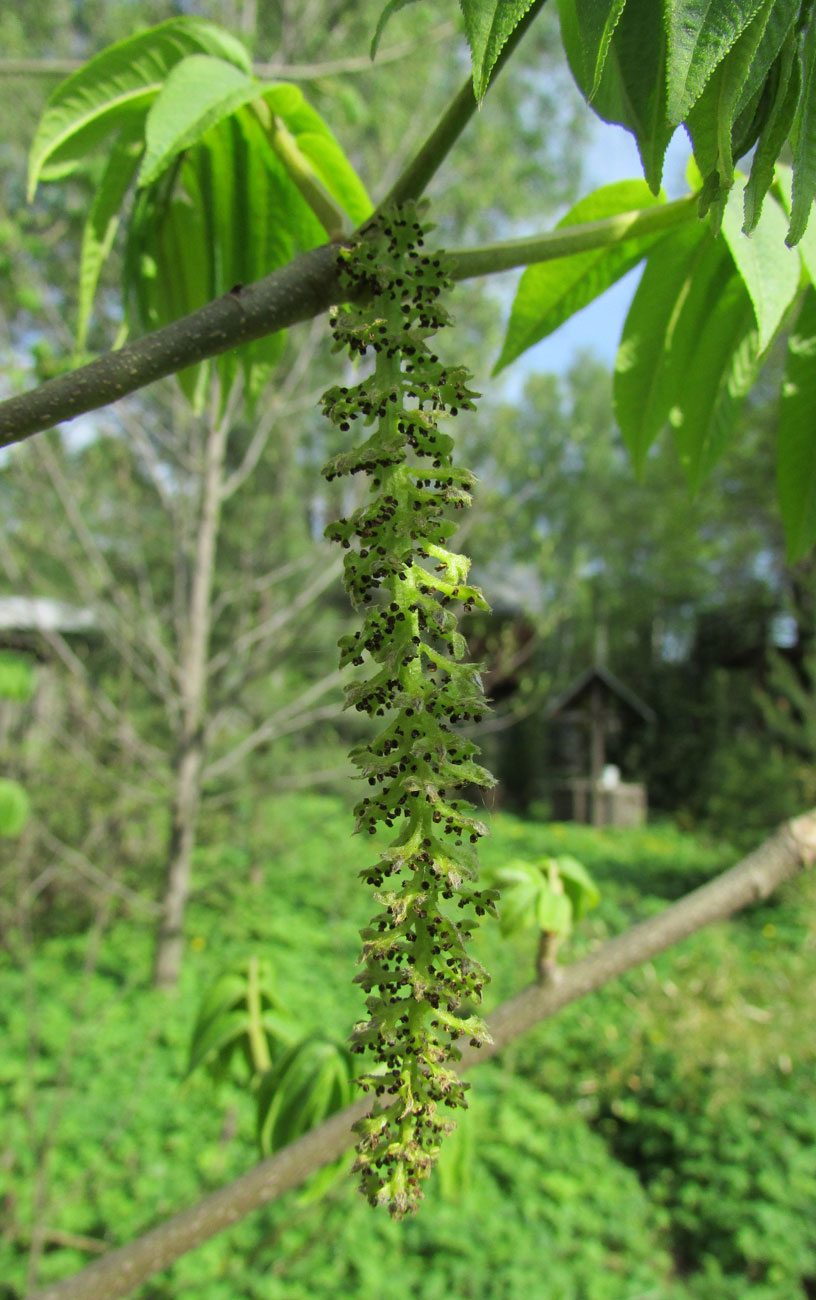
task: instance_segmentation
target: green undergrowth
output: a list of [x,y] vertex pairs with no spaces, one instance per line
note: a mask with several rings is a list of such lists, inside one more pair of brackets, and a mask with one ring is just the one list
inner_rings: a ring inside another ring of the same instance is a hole
[[[371,1212],[346,1179],[306,1188],[248,1218],[140,1289],[141,1300],[315,1300],[325,1297],[514,1297],[526,1291],[547,1300],[737,1300],[802,1300],[816,1293],[816,1034],[816,882],[804,875],[768,903],[712,928],[565,1011],[473,1074],[472,1102],[416,1218],[397,1226]],[[201,991],[225,966],[255,953],[272,961],[281,998],[302,1030],[343,1037],[361,1013],[362,996],[350,980],[369,904],[355,876],[371,855],[370,844],[349,836],[348,810],[340,799],[301,795],[271,800],[257,811],[241,845],[227,845],[226,827],[210,826],[211,846],[199,851],[181,988],[170,999],[149,988],[151,933],[144,921],[121,916],[110,925],[90,962],[91,935],[62,935],[28,950],[19,935],[0,970],[0,1196],[5,1207],[0,1262],[4,1300],[21,1297],[34,1218],[46,1230],[39,1283],[68,1275],[96,1257],[83,1237],[107,1246],[124,1242],[254,1163],[253,1099],[235,1083],[214,1084],[202,1073],[184,1081],[189,1036]],[[728,846],[703,843],[666,825],[621,832],[538,824],[497,813],[482,856],[486,864],[567,852],[582,860],[602,889],[602,904],[579,928],[565,961],[663,906],[735,860]],[[506,941],[492,922],[480,930],[476,955],[493,972],[486,1012],[533,976],[536,940],[531,932]]]

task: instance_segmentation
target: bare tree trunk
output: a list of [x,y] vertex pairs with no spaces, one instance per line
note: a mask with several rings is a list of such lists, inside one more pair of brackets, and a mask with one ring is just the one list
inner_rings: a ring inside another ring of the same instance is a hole
[[204,481],[190,592],[187,623],[179,666],[182,702],[181,731],[175,764],[172,826],[161,914],[155,948],[154,979],[157,986],[168,988],[177,984],[183,951],[183,923],[190,890],[204,755],[203,727],[206,709],[209,652],[212,621],[212,595],[223,489],[224,463],[229,424],[227,415],[210,426],[205,448]]

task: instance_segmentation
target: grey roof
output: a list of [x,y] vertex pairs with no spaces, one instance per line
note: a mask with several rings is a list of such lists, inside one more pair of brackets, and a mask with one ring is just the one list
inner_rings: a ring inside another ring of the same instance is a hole
[[625,705],[640,716],[645,722],[653,722],[656,716],[653,710],[647,705],[628,687],[603,666],[597,665],[591,667],[578,676],[565,690],[551,702],[546,711],[548,717],[552,717],[570,705],[577,703],[596,680]]
[[93,610],[74,606],[62,601],[47,597],[0,596],[0,630],[15,631],[59,632],[66,633],[93,630],[97,625],[97,618]]

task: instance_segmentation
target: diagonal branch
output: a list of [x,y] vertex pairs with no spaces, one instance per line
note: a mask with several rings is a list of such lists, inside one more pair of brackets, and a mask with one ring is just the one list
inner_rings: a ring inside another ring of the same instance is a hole
[[[559,972],[559,979],[532,985],[500,1006],[488,1022],[493,1042],[479,1051],[473,1048],[463,1051],[462,1070],[490,1056],[541,1021],[704,927],[770,895],[781,883],[816,860],[816,809],[788,822],[738,865]],[[28,1300],[117,1300],[189,1251],[303,1181],[310,1174],[342,1154],[354,1141],[350,1125],[364,1114],[370,1103],[365,1097],[245,1173],[126,1246],[117,1249],[70,1278],[51,1285],[30,1296]]]
[[86,365],[0,403],[0,446],[9,445],[65,420],[109,404],[127,394],[186,367],[319,314],[340,299],[336,246],[326,245],[303,254],[287,265],[253,284],[225,294],[192,313]]
[[[291,263],[256,282],[221,296],[194,312],[84,366],[49,381],[28,392],[0,401],[0,447],[11,445],[56,424],[108,404],[178,370],[316,316],[342,300],[336,245],[324,245],[294,259]],[[666,230],[683,221],[697,218],[694,196],[676,202],[561,229],[539,236],[448,252],[456,264],[452,278],[458,281],[553,260],[591,249],[607,248],[645,234]]]

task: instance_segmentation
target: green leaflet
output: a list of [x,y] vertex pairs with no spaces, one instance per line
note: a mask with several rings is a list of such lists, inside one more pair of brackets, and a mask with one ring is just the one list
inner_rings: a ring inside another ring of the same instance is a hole
[[170,20],[104,50],[59,86],[52,95],[38,127],[30,153],[28,191],[31,199],[47,166],[77,166],[106,135],[120,126],[123,118],[145,113],[163,85],[170,70],[187,55],[199,53],[210,54],[234,64],[248,74],[252,71],[249,58],[243,46],[225,31],[204,19],[185,17]]
[[816,190],[816,19],[812,19],[803,44],[802,59],[802,92],[793,133],[794,147],[791,217],[787,241],[792,246],[799,242],[807,227]]
[[202,998],[191,1037],[188,1059],[187,1075],[202,1066],[217,1078],[224,1077],[236,1052],[242,1051],[253,1069],[252,1035],[261,1035],[266,1042],[267,1051],[289,1045],[294,1037],[293,1025],[286,1015],[278,999],[271,968],[268,963],[252,957],[238,968],[224,972],[209,988]]
[[759,12],[745,28],[726,56],[716,67],[687,117],[687,127],[691,137],[696,161],[704,180],[701,202],[701,216],[712,207],[716,218],[720,216],[733,181],[735,154],[740,157],[754,142],[757,135],[738,133],[735,127],[743,91],[761,42],[774,0],[765,0]]
[[273,112],[280,116],[294,137],[301,151],[313,166],[318,177],[330,194],[347,213],[355,224],[362,224],[372,213],[372,203],[359,177],[323,118],[307,101],[298,87],[285,83],[279,83],[264,92],[263,98]]
[[699,265],[709,255],[710,235],[701,225],[681,227],[647,258],[645,269],[626,318],[616,360],[613,391],[615,415],[637,471],[641,470],[650,446],[667,421],[672,399],[668,386],[667,356],[672,346],[677,321]]
[[294,1045],[262,1078],[257,1096],[257,1127],[259,1146],[264,1155],[272,1154],[350,1103],[353,1095],[354,1060],[346,1047],[320,1035],[313,1035]]
[[590,910],[596,907],[600,901],[600,892],[595,882],[581,862],[569,855],[563,855],[556,859],[557,868],[564,890],[572,905],[574,918],[577,922]]
[[14,837],[20,834],[28,820],[30,809],[28,797],[23,787],[16,781],[6,778],[0,778],[0,837]]
[[[653,0],[629,0],[615,20],[616,6],[606,6],[612,31],[602,29],[599,37],[600,11],[596,5],[578,6],[574,3],[562,3],[562,32],[573,75],[593,108],[604,120],[621,124],[635,134],[647,182],[654,193],[659,190],[664,155],[673,131],[666,112],[666,73],[667,39],[660,5]],[[603,43],[608,37],[608,47],[599,78],[597,73]]]
[[112,149],[101,180],[95,192],[93,201],[83,232],[79,271],[78,316],[76,336],[76,345],[79,353],[85,350],[90,316],[102,266],[111,250],[120,219],[120,212],[138,166],[142,148],[140,134],[134,122],[127,128],[123,128]]
[[672,376],[675,401],[669,416],[678,453],[691,491],[696,492],[726,448],[743,402],[756,379],[759,353],[753,309],[741,278],[725,264],[689,358],[689,367],[684,385],[678,372]]
[[501,891],[499,914],[502,933],[508,936],[531,926],[564,936],[571,931],[574,923],[599,902],[600,894],[590,875],[578,860],[567,855],[555,858],[545,858],[537,862],[515,860],[494,872],[494,878]]
[[744,197],[745,210],[744,233],[750,234],[759,219],[765,195],[773,182],[777,158],[788,136],[795,116],[801,89],[801,65],[796,34],[791,33],[779,55],[776,84],[771,103],[759,134]]
[[[514,301],[501,353],[494,368],[495,374],[530,347],[552,332],[572,315],[597,297],[630,270],[665,235],[653,234],[528,267],[523,274]],[[643,180],[621,181],[601,188],[577,203],[558,224],[558,229],[655,205],[663,201],[662,197],[655,197]]]
[[809,286],[798,320],[789,340],[787,362],[783,381],[778,430],[777,481],[779,502],[785,531],[788,562],[794,563],[803,557],[816,539],[816,438],[814,434],[814,412],[816,408],[816,290]]
[[188,56],[172,69],[147,114],[144,131],[145,149],[137,183],[140,187],[150,184],[164,171],[177,154],[197,143],[210,128],[257,96],[268,86],[225,60],[202,54]]
[[481,102],[487,91],[492,73],[505,44],[532,5],[533,0],[459,0],[464,17],[466,33],[471,52],[474,93],[477,102]]
[[591,102],[598,89],[613,33],[623,11],[626,0],[614,0],[610,5],[609,0],[558,0],[562,38],[572,71],[587,100]]
[[760,9],[764,0],[730,0],[726,5],[720,0],[667,0],[668,43],[669,53],[667,72],[667,111],[669,119],[675,127],[681,123],[701,94],[713,72]]
[[[811,283],[816,284],[816,226],[808,225],[801,238],[796,245],[806,276],[810,279]],[[778,187],[777,191],[788,215],[791,209],[791,195],[793,174],[791,167],[777,163],[775,170],[775,179]]]
[[408,5],[415,2],[415,0],[388,0],[379,17],[370,46],[370,59],[375,59],[381,38],[386,26],[392,15]]
[[758,351],[753,311],[750,299],[723,240],[714,240],[706,230],[682,229],[651,255],[628,315],[616,363],[614,390],[615,413],[637,469],[641,468],[651,443],[667,422],[672,426],[680,458],[690,486],[695,490],[724,448],[740,405],[755,376]]
[[798,290],[801,269],[799,257],[785,245],[784,238],[787,225],[785,214],[774,198],[766,202],[750,237],[741,232],[745,178],[739,176],[726,202],[723,218],[722,232],[753,304],[759,334],[758,345],[762,354],[768,348]]

